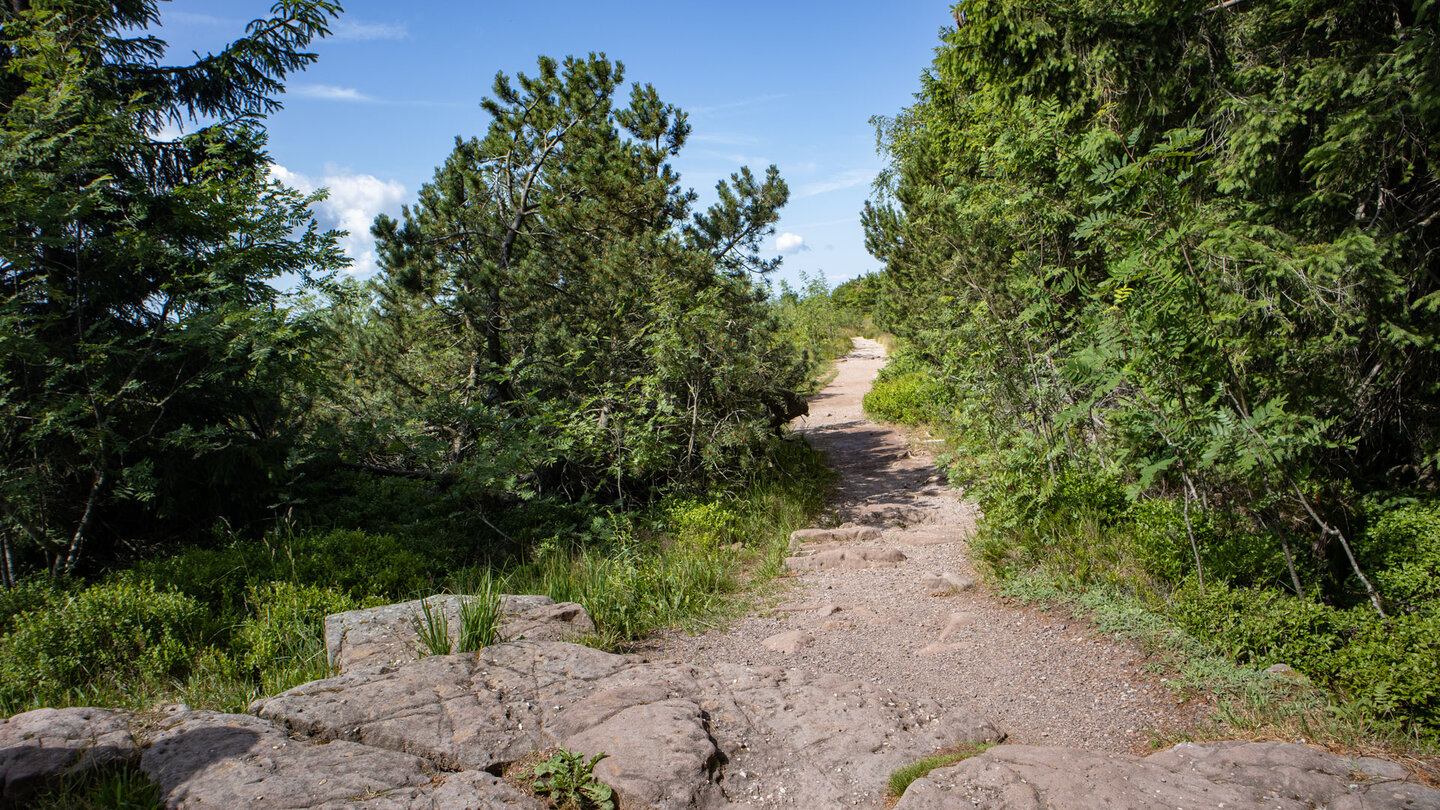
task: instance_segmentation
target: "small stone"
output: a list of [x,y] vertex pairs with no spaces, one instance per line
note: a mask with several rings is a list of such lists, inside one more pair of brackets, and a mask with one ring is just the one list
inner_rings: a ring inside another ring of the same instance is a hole
[[793,630],[774,635],[767,638],[762,642],[762,646],[772,651],[784,654],[792,654],[810,645],[814,641],[814,637],[801,630]]

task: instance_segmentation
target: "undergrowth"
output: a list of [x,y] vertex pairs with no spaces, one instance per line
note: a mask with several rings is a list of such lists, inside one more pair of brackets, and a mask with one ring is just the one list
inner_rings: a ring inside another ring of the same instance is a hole
[[739,611],[745,586],[781,573],[789,532],[806,525],[821,509],[834,477],[822,458],[801,441],[778,442],[758,473],[747,482],[702,495],[677,493],[645,509],[625,512],[592,508],[588,517],[535,523],[547,533],[522,539],[521,553],[478,562],[461,547],[426,535],[378,534],[353,530],[308,531],[286,527],[258,540],[185,550],[88,582],[28,583],[0,595],[0,716],[45,706],[98,705],[143,709],[165,700],[196,707],[243,712],[254,699],[333,674],[324,645],[325,615],[448,591],[466,596],[459,614],[458,646],[452,646],[443,615],[432,615],[431,653],[474,650],[498,640],[499,593],[537,593],[585,605],[596,623],[595,646],[614,649],[663,626],[706,626]]

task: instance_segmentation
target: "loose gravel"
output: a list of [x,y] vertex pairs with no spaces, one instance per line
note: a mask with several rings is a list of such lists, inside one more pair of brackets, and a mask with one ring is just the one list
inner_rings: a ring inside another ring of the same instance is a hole
[[[699,635],[668,633],[639,650],[650,657],[690,662],[795,667],[867,680],[901,695],[924,696],[979,712],[1006,731],[1011,742],[1082,747],[1095,751],[1134,753],[1147,749],[1151,739],[1181,736],[1203,719],[1204,703],[1179,701],[1134,646],[1102,636],[1069,616],[1006,603],[981,587],[936,595],[921,581],[929,575],[952,574],[976,578],[964,542],[973,532],[979,509],[947,486],[931,460],[896,430],[867,420],[860,401],[885,359],[883,346],[857,338],[854,350],[839,362],[837,377],[810,405],[811,414],[797,425],[842,475],[828,524],[874,526],[884,530],[879,540],[817,546],[821,548],[894,548],[906,555],[903,562],[860,569],[807,570],[788,577],[781,601],[724,629]],[[797,629],[811,638],[792,636],[766,647],[765,640]]]

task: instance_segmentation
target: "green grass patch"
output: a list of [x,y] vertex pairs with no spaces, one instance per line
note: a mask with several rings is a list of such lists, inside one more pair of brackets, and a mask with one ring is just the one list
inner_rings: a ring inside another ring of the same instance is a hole
[[993,747],[995,743],[978,743],[974,744],[961,744],[944,749],[936,754],[909,764],[898,769],[891,774],[887,783],[887,794],[894,799],[899,799],[914,781],[927,775],[935,769],[949,766],[979,754]]

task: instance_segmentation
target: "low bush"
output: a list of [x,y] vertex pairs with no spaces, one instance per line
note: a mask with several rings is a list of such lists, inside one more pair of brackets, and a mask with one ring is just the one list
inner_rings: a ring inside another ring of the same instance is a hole
[[877,381],[863,399],[863,406],[866,413],[873,418],[882,421],[910,425],[932,424],[942,422],[946,417],[948,411],[946,390],[930,376],[923,372],[913,372]]
[[204,611],[197,601],[185,595],[157,588],[151,581],[101,583],[12,618],[12,630],[0,640],[0,705],[9,713],[30,707],[63,703],[67,693],[104,677],[148,683],[185,674],[196,651],[196,642]]
[[260,585],[253,585],[246,591],[251,613],[238,630],[237,643],[243,665],[257,675],[263,694],[271,694],[308,681],[329,676],[332,672],[327,657],[324,636],[324,619],[327,614],[356,609],[360,604],[346,594],[330,588],[276,581]]

